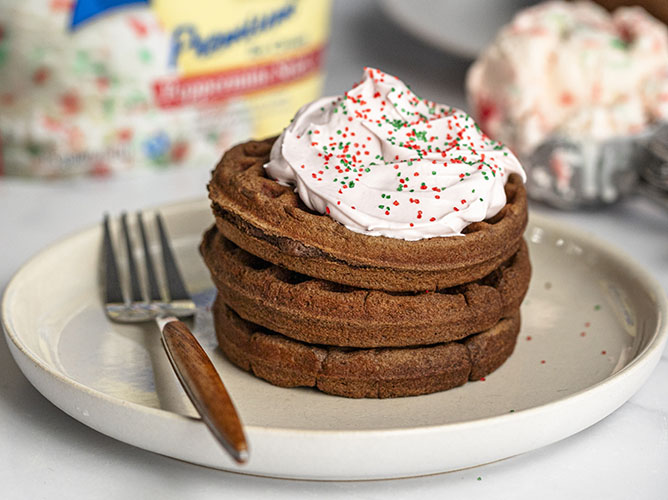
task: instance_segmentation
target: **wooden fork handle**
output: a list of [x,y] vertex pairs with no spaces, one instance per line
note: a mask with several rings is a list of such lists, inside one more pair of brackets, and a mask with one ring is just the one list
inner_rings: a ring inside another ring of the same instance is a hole
[[248,448],[243,428],[235,408],[215,368],[207,355],[185,323],[177,320],[164,322],[161,329],[163,345],[172,365],[186,393],[210,430],[223,446],[238,463],[244,463],[248,457]]

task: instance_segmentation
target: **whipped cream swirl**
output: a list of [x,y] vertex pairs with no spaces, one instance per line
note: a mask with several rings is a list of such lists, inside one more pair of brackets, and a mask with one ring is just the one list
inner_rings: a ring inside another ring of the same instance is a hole
[[303,107],[273,145],[269,162],[265,166],[267,175],[284,185],[292,185],[305,204],[314,211],[327,214],[350,230],[369,235],[414,240],[433,237],[460,235],[466,225],[494,216],[506,203],[504,186],[511,172],[526,177],[518,160],[507,148],[486,136],[464,111],[420,98],[397,78],[372,68],[365,68],[364,80],[342,96],[323,98]]

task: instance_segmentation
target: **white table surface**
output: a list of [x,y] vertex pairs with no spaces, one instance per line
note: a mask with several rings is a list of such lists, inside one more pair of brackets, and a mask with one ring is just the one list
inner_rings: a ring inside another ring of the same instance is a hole
[[[140,450],[102,435],[64,414],[38,393],[19,372],[4,342],[0,342],[0,499],[172,498],[177,499],[232,498],[255,499],[329,498],[372,499],[401,498],[596,498],[615,499],[668,497],[668,358],[665,353],[650,380],[630,401],[606,419],[576,435],[545,448],[493,464],[467,470],[421,478],[386,481],[325,483],[266,479],[207,469]],[[81,179],[73,181],[39,182],[3,178],[0,182],[0,289],[4,287],[20,265],[45,245],[83,227],[98,223],[104,210],[112,212],[204,196],[209,169],[181,170],[106,180]],[[465,107],[461,86],[468,63],[428,47],[410,37],[384,18],[374,3],[348,0],[335,4],[326,91],[338,94],[360,78],[363,65],[375,66],[402,77],[419,94],[438,101]],[[531,211],[545,213],[576,226],[633,255],[668,290],[668,212],[646,200],[634,198],[602,211],[562,213],[532,203]]]

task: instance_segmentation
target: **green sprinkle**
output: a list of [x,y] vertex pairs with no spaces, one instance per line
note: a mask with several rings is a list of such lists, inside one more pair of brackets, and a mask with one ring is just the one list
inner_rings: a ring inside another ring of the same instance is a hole
[[597,311],[599,311],[601,308],[601,306],[597,304],[597,305],[594,306],[594,310]]
[[616,38],[611,41],[611,46],[614,48],[621,50],[625,50],[628,48],[628,44],[621,39],[620,38]]
[[141,50],[140,48],[138,55],[140,60],[144,63],[149,63],[152,61],[153,57],[152,53],[147,49],[146,48],[142,48]]
[[395,130],[397,130],[403,126],[404,122],[403,120],[399,119],[396,119],[388,121],[389,124],[392,125]]
[[109,98],[105,98],[102,102],[103,112],[104,110],[105,115],[109,116],[113,114],[115,110],[115,102],[113,99]]
[[32,142],[27,144],[27,148],[28,152],[32,155],[37,155],[41,154],[42,150],[42,148],[39,144],[33,143]]
[[76,54],[74,63],[75,67],[75,72],[79,74],[85,73],[90,66],[90,62],[88,54],[84,50],[79,50]]

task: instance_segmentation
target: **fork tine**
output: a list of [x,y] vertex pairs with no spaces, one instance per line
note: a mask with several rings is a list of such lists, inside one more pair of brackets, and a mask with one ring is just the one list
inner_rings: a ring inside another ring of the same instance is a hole
[[142,301],[143,298],[139,282],[138,271],[133,251],[133,243],[130,234],[127,222],[127,213],[123,212],[121,215],[121,222],[126,245],[126,249],[130,279],[131,290],[130,291],[130,301]]
[[141,212],[137,212],[137,220],[141,235],[143,249],[144,253],[148,282],[149,301],[161,301],[162,299],[156,276],[155,269],[150,251],[149,252],[148,240],[143,217]]
[[124,303],[122,289],[119,277],[119,273],[114,252],[109,224],[109,215],[105,213],[103,222],[104,236],[103,246],[104,250],[104,271],[105,293],[105,303]]
[[176,263],[163,222],[161,215],[157,212],[156,217],[160,237],[163,260],[167,284],[171,300],[190,300],[190,296],[184,284],[183,279]]

